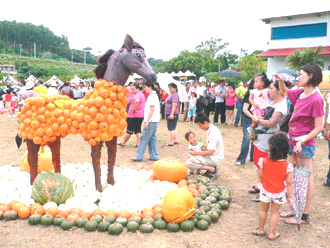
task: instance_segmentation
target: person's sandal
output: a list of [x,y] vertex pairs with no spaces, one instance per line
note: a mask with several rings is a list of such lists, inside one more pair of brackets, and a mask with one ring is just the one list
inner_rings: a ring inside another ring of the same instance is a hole
[[327,182],[322,182],[322,185],[329,189],[330,189],[330,185],[327,184]]
[[250,200],[256,202],[260,202],[260,194],[256,194],[258,195],[255,195],[255,197],[250,198]]
[[252,186],[248,191],[249,193],[254,194],[260,193],[260,191],[256,186]]
[[260,232],[259,227],[256,228],[256,229],[252,231],[252,235],[259,236],[266,236],[266,232]]
[[166,143],[165,146],[174,146],[174,144]]
[[276,232],[273,233],[274,235],[275,236],[271,238],[268,236],[269,241],[270,240],[275,240],[280,237],[280,234]]
[[280,213],[280,217],[283,218],[288,218],[296,216],[295,215],[293,211],[286,211],[288,212],[284,212]]

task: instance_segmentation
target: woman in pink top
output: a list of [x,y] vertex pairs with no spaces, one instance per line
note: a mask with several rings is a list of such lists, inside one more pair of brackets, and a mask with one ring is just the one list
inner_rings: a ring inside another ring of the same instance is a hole
[[234,116],[235,98],[235,87],[233,82],[229,82],[228,87],[228,89],[226,93],[226,103],[225,101],[226,109],[226,121],[225,125],[228,125],[230,118],[231,120],[231,125],[234,125]]
[[[316,143],[315,138],[322,130],[323,128],[324,104],[321,95],[317,92],[316,87],[322,82],[322,70],[317,64],[307,64],[301,68],[298,84],[301,88],[291,90],[287,89],[282,78],[278,74],[274,74],[274,76],[279,82],[280,89],[282,94],[287,95],[291,103],[295,107],[289,123],[289,142],[290,146],[289,157],[289,161],[297,166],[297,167],[304,166],[312,173],[309,179],[306,200],[306,204],[301,219],[301,223],[308,223],[311,203],[314,193],[313,170],[312,160],[314,156]],[[291,218],[284,221],[288,224],[297,224],[296,218]],[[293,210],[286,213],[282,213],[281,217],[287,217],[294,216]]]
[[144,117],[144,109],[146,100],[143,93],[140,90],[140,85],[136,83],[135,83],[131,86],[132,94],[130,101],[130,104],[127,117],[127,125],[126,132],[122,141],[117,143],[120,146],[124,147],[131,136],[131,135],[135,133],[137,137],[137,143],[136,147],[138,147],[140,143],[141,137],[141,125],[143,121]]

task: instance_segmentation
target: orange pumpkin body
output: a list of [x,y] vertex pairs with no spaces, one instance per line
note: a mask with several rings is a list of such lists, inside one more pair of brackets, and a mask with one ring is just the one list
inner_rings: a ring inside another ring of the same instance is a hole
[[154,163],[152,168],[154,177],[159,180],[163,181],[167,181],[176,183],[183,179],[187,177],[187,169],[185,165],[175,160],[172,160],[162,159],[160,160],[159,160]]
[[[44,147],[41,147],[38,153],[38,173],[44,172],[42,171],[49,172],[54,171],[54,167],[52,161],[52,154],[49,147],[48,146]],[[20,170],[23,171],[30,172],[30,168],[27,159],[27,151],[23,156],[21,161]]]
[[189,219],[195,212],[196,208],[196,204],[194,199],[190,192],[188,190],[181,188],[176,188],[178,189],[174,189],[167,193],[163,201],[163,215],[166,221],[170,223],[178,223],[185,220]]

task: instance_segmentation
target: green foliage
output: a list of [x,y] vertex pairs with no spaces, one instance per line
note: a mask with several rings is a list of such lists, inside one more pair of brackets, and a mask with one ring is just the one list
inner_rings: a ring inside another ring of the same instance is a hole
[[286,60],[287,60],[287,63],[290,68],[296,71],[299,71],[301,67],[305,65],[310,63],[314,63],[320,65],[320,67],[324,67],[324,61],[318,58],[318,53],[322,51],[323,47],[319,46],[315,51],[309,48],[307,48],[303,50],[298,50],[300,49],[295,50],[293,54],[289,55]]
[[260,51],[256,51],[252,53],[252,54],[241,57],[239,61],[238,60],[238,65],[241,71],[240,72],[240,76],[241,74],[243,80],[249,80],[251,79],[258,74],[262,73],[261,72],[266,70],[267,66],[267,62],[262,58],[255,57],[257,56],[255,55],[260,53]]
[[211,58],[214,59],[216,58],[216,54],[220,51],[226,48],[229,44],[230,43],[225,43],[221,44],[223,39],[215,37],[211,37],[210,40],[205,41],[196,47],[197,52],[198,51],[200,50],[204,50],[208,51]]
[[206,78],[206,82],[208,83],[213,82],[218,82],[220,79],[220,77],[218,77],[218,72],[209,72],[205,74],[204,77]]
[[[62,35],[61,37],[57,36],[50,30],[42,25],[38,26],[28,23],[18,23],[15,21],[11,22],[7,21],[2,21],[0,24],[0,53],[16,55],[20,54],[20,46],[21,44],[23,49],[22,56],[34,57],[34,44],[36,44],[37,53],[37,57],[48,59],[62,60],[71,61],[73,52],[74,56],[73,61],[83,63],[84,61],[84,51],[80,50],[70,50],[68,38]],[[91,47],[86,47],[86,64],[97,64],[97,56],[90,54]]]
[[56,75],[60,80],[65,81],[70,80],[76,75],[83,79],[95,77],[94,73],[92,71],[96,66],[86,64],[74,63],[66,61],[51,60],[41,59],[36,59],[25,57],[6,55],[0,55],[0,60],[2,64],[6,64],[15,65],[15,67],[18,72],[16,76],[16,80],[26,79],[29,75],[33,75],[39,79],[41,79],[45,81],[49,79],[51,76]]

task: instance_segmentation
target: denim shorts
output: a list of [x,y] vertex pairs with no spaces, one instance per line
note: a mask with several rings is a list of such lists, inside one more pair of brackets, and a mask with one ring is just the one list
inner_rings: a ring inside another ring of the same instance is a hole
[[178,119],[178,114],[175,114],[174,117],[174,119],[169,119],[169,117],[168,119],[169,115],[166,115],[167,123],[167,125],[168,131],[172,131],[176,130],[177,123]]
[[[313,158],[315,154],[315,152],[316,146],[314,145],[304,145],[306,146],[302,146],[302,151],[301,149],[300,157],[311,158]],[[293,150],[294,146],[290,145],[289,154],[290,155],[294,154],[293,153]]]

